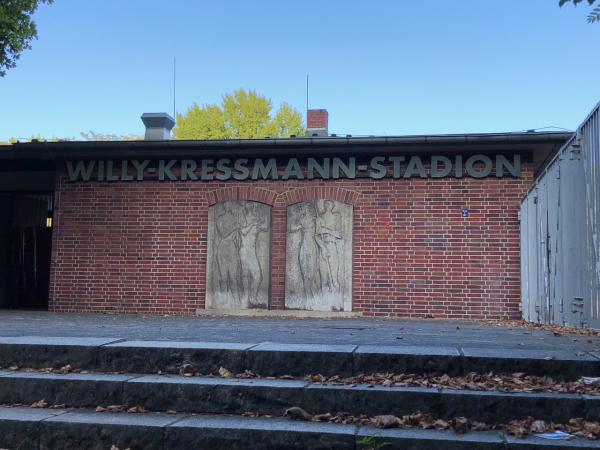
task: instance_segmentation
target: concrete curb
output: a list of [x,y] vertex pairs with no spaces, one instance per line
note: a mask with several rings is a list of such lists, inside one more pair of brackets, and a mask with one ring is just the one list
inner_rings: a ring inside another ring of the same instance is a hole
[[522,372],[533,375],[545,375],[560,378],[574,378],[600,375],[600,360],[589,353],[577,354],[561,351],[481,349],[477,348],[392,346],[250,343],[181,342],[167,341],[129,341],[118,339],[22,337],[18,338],[0,338],[0,366],[6,367],[13,364],[23,367],[60,367],[69,363],[80,369],[110,372],[155,373],[159,370],[168,373],[177,373],[182,364],[192,364],[200,373],[216,373],[221,366],[238,373],[248,369],[265,376],[317,374],[346,376],[377,372],[410,373],[427,373],[436,372],[459,375],[471,372]]
[[113,405],[141,406],[150,411],[169,411],[211,414],[240,414],[250,411],[261,414],[281,416],[286,408],[297,405],[312,414],[343,411],[356,415],[365,414],[372,416],[389,414],[400,416],[422,411],[443,419],[461,416],[488,422],[505,422],[530,416],[548,421],[565,422],[574,417],[583,417],[590,420],[600,420],[600,396],[586,396],[575,394],[543,393],[505,393],[494,391],[481,391],[407,387],[392,387],[361,385],[356,386],[309,383],[299,380],[235,379],[204,377],[186,377],[165,375],[71,374],[64,375],[33,372],[0,372],[0,404],[31,404],[42,399],[51,404],[63,404],[69,407],[89,407]]
[[448,431],[413,429],[394,429],[384,430],[353,425],[343,425],[324,423],[298,422],[276,419],[221,416],[176,416],[165,414],[153,414],[99,413],[83,410],[34,410],[27,408],[0,408],[0,445],[9,448],[50,450],[60,448],[95,450],[105,450],[113,445],[122,448],[141,448],[155,450],[188,450],[192,448],[249,448],[249,442],[255,450],[294,449],[327,449],[352,450],[369,448],[361,444],[368,438],[377,445],[386,444],[385,449],[420,450],[464,450],[468,449],[537,450],[589,449],[600,448],[600,441],[579,439],[563,442],[550,441],[537,438],[516,439],[503,433],[487,432],[474,432],[463,435]]

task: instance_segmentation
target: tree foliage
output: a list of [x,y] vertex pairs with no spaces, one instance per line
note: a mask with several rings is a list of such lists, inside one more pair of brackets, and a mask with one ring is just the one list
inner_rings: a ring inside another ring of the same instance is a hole
[[35,22],[30,18],[40,3],[52,4],[53,0],[0,0],[0,77],[5,76],[7,70],[15,67],[22,51],[31,48],[31,40],[37,37],[37,28]]
[[[597,6],[591,10],[587,17],[588,23],[600,22],[600,6]],[[559,6],[561,7],[568,3],[573,3],[574,6],[576,6],[584,1],[584,0],[559,0]],[[596,0],[585,0],[588,4],[589,6],[593,6]]]
[[136,135],[130,134],[126,135],[104,134],[94,132],[90,130],[89,132],[80,132],[82,140],[87,141],[127,141],[144,140],[143,136]]
[[23,143],[39,141],[40,142],[48,142],[67,141],[73,139],[65,138],[61,138],[54,136],[51,138],[47,138],[38,133],[32,135],[28,137],[10,137],[6,140],[0,140],[0,145],[8,145],[18,143]]
[[276,128],[275,135],[282,137],[288,137],[292,135],[300,136],[304,135],[304,131],[302,117],[294,107],[284,102],[280,107],[275,116],[275,120],[274,120]]
[[269,99],[254,92],[240,89],[224,96],[220,105],[205,105],[201,107],[194,103],[185,114],[177,114],[176,126],[174,130],[175,139],[244,139],[274,137],[285,137],[304,134],[302,117],[298,111],[287,103],[282,104],[273,117],[272,112],[272,103]]
[[144,140],[143,136],[131,134],[122,135],[110,134],[103,134],[92,131],[87,132],[80,132],[80,138],[72,137],[58,137],[54,136],[51,138],[47,138],[38,133],[39,134],[34,134],[27,138],[21,138],[11,137],[4,141],[0,140],[0,145],[6,145],[10,144],[36,141],[43,142],[76,141],[80,140],[85,141],[93,141],[97,142],[102,141],[127,141]]

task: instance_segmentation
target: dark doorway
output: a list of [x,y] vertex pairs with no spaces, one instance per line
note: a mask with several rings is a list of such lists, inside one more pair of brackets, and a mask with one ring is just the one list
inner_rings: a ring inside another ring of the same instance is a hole
[[52,233],[53,194],[49,193],[8,193],[0,195],[0,308],[41,309],[47,309],[48,303]]

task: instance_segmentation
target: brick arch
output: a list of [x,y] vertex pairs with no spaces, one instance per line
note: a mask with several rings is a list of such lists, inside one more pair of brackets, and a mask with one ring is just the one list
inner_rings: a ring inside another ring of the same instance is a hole
[[235,200],[243,200],[254,201],[266,204],[270,206],[274,205],[277,198],[277,193],[266,189],[249,186],[234,186],[219,189],[207,193],[208,206],[211,206],[218,203]]
[[321,199],[330,199],[356,206],[360,199],[360,195],[358,192],[338,187],[315,186],[317,187],[308,187],[295,189],[283,192],[279,196],[277,200],[278,204],[282,206],[287,206],[301,202],[306,202]]

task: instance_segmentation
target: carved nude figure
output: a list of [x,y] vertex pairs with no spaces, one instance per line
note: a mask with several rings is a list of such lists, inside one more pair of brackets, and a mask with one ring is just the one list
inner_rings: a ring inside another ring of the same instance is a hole
[[242,299],[243,287],[241,276],[241,270],[240,247],[242,242],[240,218],[232,206],[231,202],[224,202],[224,212],[216,217],[216,226],[219,238],[216,255],[218,268],[220,289],[224,292],[229,292],[236,303],[240,304]]
[[301,277],[306,298],[312,301],[318,296],[320,289],[320,284],[318,279],[317,281],[318,272],[315,270],[318,264],[317,250],[315,241],[316,219],[316,213],[313,205],[308,204],[298,210],[290,228],[290,232],[296,233],[300,233],[300,240],[298,252],[298,260]]
[[256,209],[256,204],[251,203],[247,203],[245,207],[245,213],[244,222],[241,227],[240,231],[241,235],[241,243],[239,253],[241,264],[241,272],[244,295],[244,307],[248,307],[256,304],[259,290],[262,280],[262,270],[257,253],[257,240],[259,233],[268,231],[267,217],[259,215]]
[[353,226],[353,209],[351,205],[330,199],[325,198],[291,204],[287,208],[286,266],[285,291],[285,308],[318,311],[350,311],[352,307],[352,248]]
[[331,292],[338,291],[340,287],[339,278],[339,266],[338,243],[343,237],[341,231],[341,219],[339,214],[334,211],[334,203],[330,200],[325,200],[323,206],[323,210],[318,212],[316,223],[315,239],[320,251],[320,262],[319,267],[322,287]]

